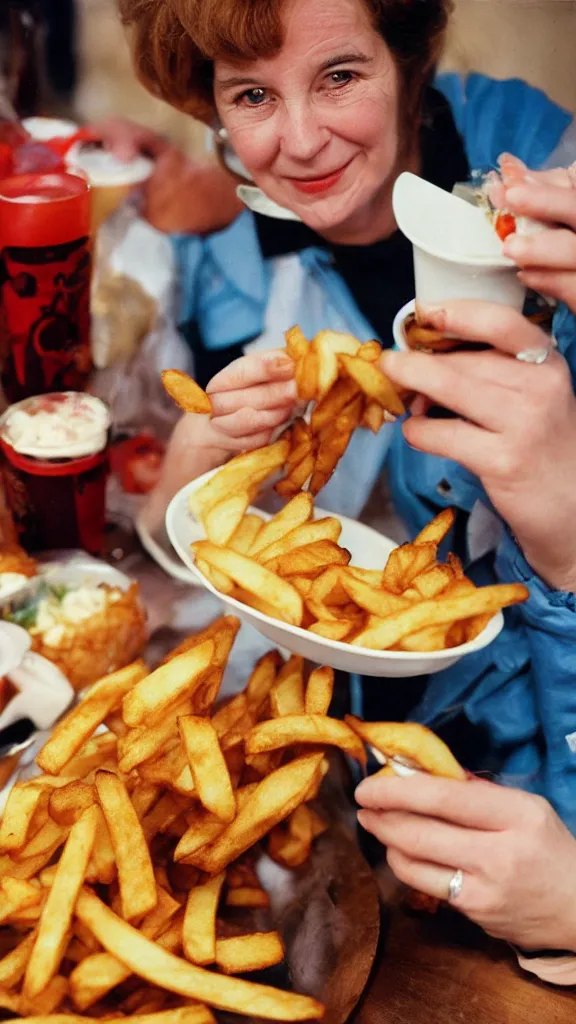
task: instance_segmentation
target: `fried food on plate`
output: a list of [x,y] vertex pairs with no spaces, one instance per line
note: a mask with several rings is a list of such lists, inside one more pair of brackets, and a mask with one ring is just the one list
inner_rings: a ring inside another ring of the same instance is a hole
[[[498,584],[478,589],[465,575],[460,561],[450,554],[445,563],[438,560],[438,549],[454,525],[454,510],[445,509],[423,528],[414,541],[393,548],[382,571],[352,566],[350,552],[339,544],[342,523],[333,515],[316,520],[310,492],[298,492],[268,523],[254,511],[246,512],[234,526],[234,536],[242,535],[244,522],[249,522],[242,554],[228,543],[216,545],[209,540],[196,542],[191,546],[200,572],[217,589],[264,614],[305,629],[325,639],[374,650],[389,650],[421,653],[451,649],[476,638],[500,609],[527,599],[528,591],[522,584]],[[244,455],[232,460],[191,496],[190,505],[202,525],[219,510],[213,496],[225,493],[218,481],[220,476],[229,481],[237,480],[237,466],[250,466],[254,476],[258,463],[278,469],[279,444],[251,452],[249,464]],[[294,428],[302,438],[307,432],[295,424]],[[230,495],[222,498],[222,508],[230,501]]]
[[76,690],[81,690],[106,674],[121,668],[133,661],[142,652],[147,639],[145,610],[141,601],[138,583],[134,583],[125,590],[105,583],[96,583],[88,577],[80,584],[57,584],[45,579],[32,595],[10,611],[8,618],[28,630],[32,639],[32,649],[57,665]]
[[[274,928],[227,935],[229,908],[270,910],[270,898],[255,873],[258,842],[286,870],[302,867],[327,826],[313,805],[327,768],[326,750],[334,745],[364,762],[366,745],[425,769],[461,777],[451,754],[432,733],[412,724],[341,722],[326,716],[333,689],[333,671],[322,666],[308,674],[301,658],[269,652],[256,665],[243,691],[214,711],[218,688],[239,622],[227,615],[186,641],[152,673],[140,662],[100,680],[54,730],[37,759],[46,774],[15,784],[0,824],[0,922],[11,943],[0,961],[0,1004],[15,1014],[48,1024],[93,1017],[119,1019],[124,1014],[150,1024],[215,1024],[210,1008],[276,1021],[321,1020],[323,1006],[306,996],[233,977],[280,963],[284,955],[283,941]],[[144,750],[144,758],[124,771],[121,760],[150,730],[163,737],[161,745]],[[148,771],[164,761],[162,781],[150,782]],[[106,720],[114,721],[116,732],[99,732]],[[189,772],[191,792],[181,781]]]

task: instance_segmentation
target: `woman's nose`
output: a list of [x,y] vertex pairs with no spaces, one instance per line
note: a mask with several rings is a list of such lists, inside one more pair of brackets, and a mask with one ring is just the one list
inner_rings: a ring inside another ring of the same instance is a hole
[[316,113],[307,104],[286,109],[282,133],[281,145],[285,155],[297,160],[309,161],[320,152],[329,139],[330,133],[328,128],[318,118]]

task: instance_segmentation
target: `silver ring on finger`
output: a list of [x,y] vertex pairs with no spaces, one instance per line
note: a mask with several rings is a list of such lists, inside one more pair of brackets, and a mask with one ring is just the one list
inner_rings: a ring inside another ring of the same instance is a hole
[[448,900],[453,903],[461,894],[463,887],[464,877],[462,869],[458,869],[453,875],[449,882],[448,891]]

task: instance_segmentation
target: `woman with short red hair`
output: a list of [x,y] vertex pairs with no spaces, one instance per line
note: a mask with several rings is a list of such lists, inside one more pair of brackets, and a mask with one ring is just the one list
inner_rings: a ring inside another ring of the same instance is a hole
[[[433,77],[450,5],[448,0],[119,0],[124,21],[131,26],[137,72],[155,94],[211,124],[229,148],[229,161],[254,186],[242,193],[256,212],[244,211],[228,228],[213,235],[175,238],[185,294],[184,312],[201,382],[211,380],[212,420],[184,418],[176,429],[162,481],[149,507],[160,515],[172,487],[222,462],[232,452],[265,444],[295,406],[294,365],[277,349],[287,328],[298,322],[309,338],[323,328],[350,331],[363,341],[375,336],[391,348],[391,317],[414,293],[411,247],[396,229],[390,198],[398,173],[409,169],[446,189],[493,165],[504,148],[536,168],[570,145],[573,118],[523,83]],[[554,340],[516,311],[488,302],[458,301],[425,312],[434,326],[459,338],[486,343],[483,350],[437,354],[385,352],[382,367],[399,385],[452,412],[452,419],[429,417],[420,398],[408,418],[373,436],[357,431],[332,480],[321,494],[322,507],[359,517],[385,462],[394,504],[413,536],[433,513],[449,505],[458,510],[451,544],[476,582],[519,579],[526,583],[531,597],[507,615],[506,628],[490,647],[423,681],[421,700],[409,715],[447,733],[465,768],[488,771],[547,797],[570,828],[576,831],[576,701],[574,694],[576,627],[576,488],[574,480],[576,409],[572,373],[576,368],[576,168],[539,175],[516,163],[515,183],[506,189],[504,204],[514,213],[542,220],[546,229],[528,237],[511,234],[503,249],[518,264],[523,282],[560,301],[554,321]],[[529,896],[522,887],[525,841],[533,842],[530,876],[549,882],[545,852],[554,848],[568,901],[576,908],[574,842],[556,816],[533,795],[514,821],[502,803],[513,795],[491,786],[489,798],[470,786],[481,812],[470,822],[447,794],[441,809],[444,825],[418,829],[417,801],[408,807],[408,785],[386,803],[384,778],[362,790],[366,825],[401,852],[395,864],[425,889],[448,892],[469,916],[487,923],[486,898],[529,914]],[[498,932],[519,941],[538,932],[498,918]],[[576,949],[574,920],[561,930],[542,930],[547,945],[556,933]],[[485,858],[479,866],[470,845],[481,841]],[[481,869],[492,884],[475,886],[473,871]],[[506,905],[504,888],[514,888],[515,899]],[[468,835],[477,820],[481,838]],[[428,840],[411,846],[415,834]]]

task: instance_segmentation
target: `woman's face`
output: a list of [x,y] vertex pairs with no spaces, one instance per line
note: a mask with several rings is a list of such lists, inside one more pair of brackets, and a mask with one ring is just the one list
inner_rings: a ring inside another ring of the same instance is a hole
[[396,175],[398,155],[398,80],[394,62],[384,41],[372,26],[362,0],[287,0],[284,12],[284,44],[279,55],[248,62],[217,61],[215,65],[215,99],[219,115],[229,134],[232,146],[257,185],[277,203],[295,212],[306,224],[336,241],[360,241],[387,217],[390,221],[390,188]]

